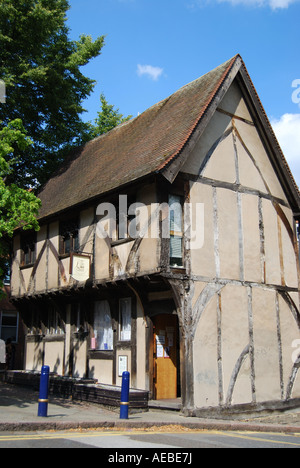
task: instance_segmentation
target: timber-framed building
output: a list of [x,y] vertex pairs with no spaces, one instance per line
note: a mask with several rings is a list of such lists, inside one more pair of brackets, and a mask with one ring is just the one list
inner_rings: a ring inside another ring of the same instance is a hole
[[[279,407],[300,397],[300,378],[293,344],[299,337],[299,268],[296,223],[300,216],[300,198],[298,189],[241,57],[237,56],[186,86],[137,117],[74,151],[66,162],[41,190],[40,232],[34,233],[17,232],[15,236],[11,286],[13,299],[27,327],[24,369],[39,369],[45,363],[58,375],[94,378],[103,384],[120,385],[122,370],[131,371],[131,387],[148,390],[152,399],[181,398],[183,409],[190,414],[200,414],[209,409],[270,406]],[[124,218],[124,206],[144,206],[137,223],[134,219],[135,212],[129,210]],[[131,225],[139,234],[120,236],[120,225],[127,226]],[[158,208],[157,229],[153,230],[153,206]],[[107,215],[109,203],[115,207],[113,224]],[[109,234],[100,236],[103,217]],[[173,203],[175,207],[171,215],[163,210]],[[170,235],[163,235],[166,218]],[[200,212],[204,222],[196,224]]]

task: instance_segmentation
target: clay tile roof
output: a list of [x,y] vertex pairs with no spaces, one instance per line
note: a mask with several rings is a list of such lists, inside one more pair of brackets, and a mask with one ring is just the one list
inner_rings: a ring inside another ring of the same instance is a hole
[[222,83],[234,63],[235,57],[202,77],[192,82],[130,121],[117,127],[106,134],[91,141],[74,151],[63,166],[49,181],[42,189],[38,196],[42,201],[42,206],[39,218],[44,218],[91,199],[131,182],[161,170],[178,154],[189,138],[202,116],[217,90]]
[[[39,219],[45,218],[81,204],[130,183],[155,173],[161,172],[174,161],[184,148],[225,81],[236,64],[243,67],[251,86],[253,86],[241,57],[237,55],[231,59],[205,75],[185,86],[169,97],[153,106],[137,117],[117,127],[106,134],[91,141],[73,152],[58,172],[51,178],[38,195],[42,202]],[[273,147],[275,146],[289,187],[293,187],[293,195],[296,199],[296,206],[300,208],[300,202],[299,191],[280,148],[254,88],[254,98],[258,103],[265,124],[271,134]]]

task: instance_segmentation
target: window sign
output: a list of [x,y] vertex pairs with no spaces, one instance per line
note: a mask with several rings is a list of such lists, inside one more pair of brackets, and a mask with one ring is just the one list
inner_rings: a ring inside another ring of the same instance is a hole
[[162,344],[157,344],[156,357],[159,358],[163,358],[164,356],[164,348]]

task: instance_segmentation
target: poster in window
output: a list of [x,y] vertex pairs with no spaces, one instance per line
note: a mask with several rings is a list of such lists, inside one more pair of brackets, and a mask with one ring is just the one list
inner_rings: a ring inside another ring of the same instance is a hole
[[112,320],[111,316],[110,307],[108,301],[100,301],[95,303],[94,318],[94,335],[95,341],[92,341],[92,346],[96,346],[93,349],[104,351],[109,351],[113,350],[113,335]]
[[78,254],[73,254],[71,255],[70,266],[70,273],[71,275],[76,281],[83,282],[87,281],[90,277],[91,267],[91,257]]
[[164,349],[163,345],[159,344],[157,346],[156,357],[159,358],[163,358],[164,356]]

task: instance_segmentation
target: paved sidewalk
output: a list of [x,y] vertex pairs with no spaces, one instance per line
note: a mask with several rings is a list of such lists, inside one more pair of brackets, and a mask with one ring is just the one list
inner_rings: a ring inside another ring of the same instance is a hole
[[128,420],[119,420],[119,411],[111,411],[98,405],[70,401],[50,396],[48,418],[37,417],[38,405],[38,392],[16,386],[0,383],[0,431],[63,430],[81,428],[147,428],[165,426],[181,426],[192,429],[244,431],[300,433],[300,410],[276,415],[240,421],[218,420],[185,417],[181,412],[153,410],[142,413],[137,413],[130,415]]

